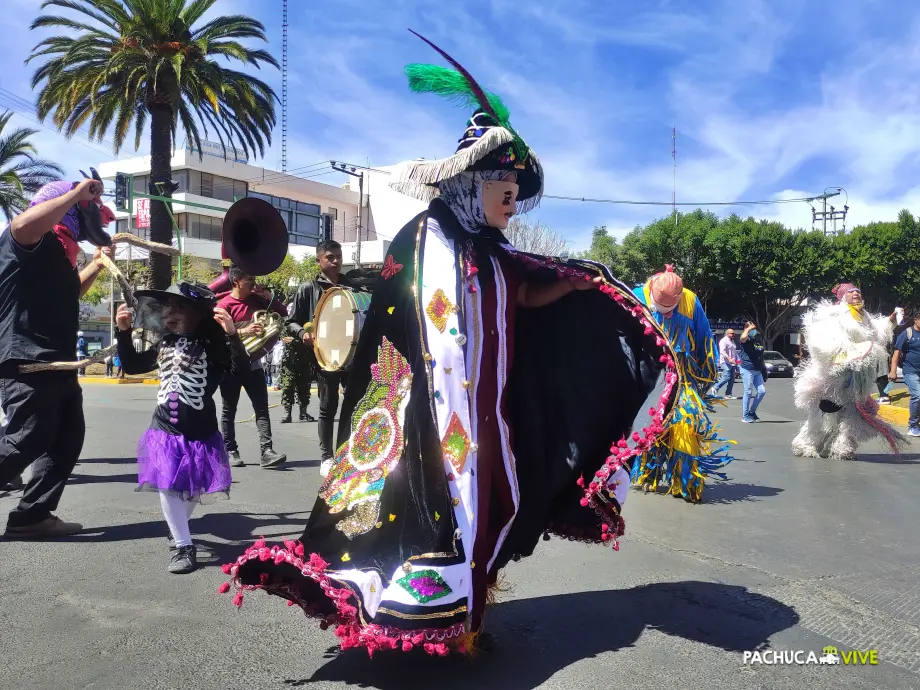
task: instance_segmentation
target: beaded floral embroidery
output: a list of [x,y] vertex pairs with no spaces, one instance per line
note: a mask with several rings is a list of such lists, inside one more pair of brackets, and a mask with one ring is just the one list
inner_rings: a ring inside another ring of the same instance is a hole
[[426,313],[439,332],[443,333],[446,327],[448,318],[452,314],[457,312],[457,307],[451,303],[443,290],[438,289],[433,295],[429,303],[426,308]]
[[468,435],[462,424],[460,419],[456,412],[453,412],[450,418],[449,423],[442,440],[442,453],[447,457],[457,474],[462,474],[471,445]]
[[426,569],[406,575],[396,581],[405,590],[418,602],[424,604],[451,594],[452,590],[436,571],[432,569]]
[[364,396],[358,404],[352,417],[351,436],[338,450],[333,467],[318,493],[334,514],[350,509],[352,513],[335,526],[350,538],[371,531],[379,520],[380,498],[387,475],[396,467],[403,450],[403,419],[412,381],[411,366],[385,337],[378,349],[378,362],[371,366],[372,380]]

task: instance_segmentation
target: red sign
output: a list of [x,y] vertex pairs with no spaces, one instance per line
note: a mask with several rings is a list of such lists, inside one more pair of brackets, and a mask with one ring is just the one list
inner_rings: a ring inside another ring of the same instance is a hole
[[136,200],[136,228],[150,228],[150,199],[142,198]]

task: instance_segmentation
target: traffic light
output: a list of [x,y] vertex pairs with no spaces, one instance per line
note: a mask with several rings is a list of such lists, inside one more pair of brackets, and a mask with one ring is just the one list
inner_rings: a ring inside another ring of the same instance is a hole
[[129,211],[128,202],[129,192],[128,194],[130,178],[128,174],[116,173],[115,182],[115,204],[116,210],[124,212]]

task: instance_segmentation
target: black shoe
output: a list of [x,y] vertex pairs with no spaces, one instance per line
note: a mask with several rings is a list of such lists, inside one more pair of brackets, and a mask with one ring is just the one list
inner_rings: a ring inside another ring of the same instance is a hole
[[281,418],[280,423],[283,424],[287,424],[292,422],[292,417],[290,412],[288,412]]
[[282,464],[287,461],[286,455],[278,453],[270,448],[263,452],[260,463],[262,468],[270,468]]
[[238,451],[233,451],[229,453],[231,467],[244,467],[245,464],[240,455]]
[[300,421],[305,422],[316,422],[316,418],[309,414],[303,409],[300,412]]
[[197,566],[197,557],[196,548],[193,544],[177,548],[172,557],[168,570],[172,574],[185,574],[193,572]]

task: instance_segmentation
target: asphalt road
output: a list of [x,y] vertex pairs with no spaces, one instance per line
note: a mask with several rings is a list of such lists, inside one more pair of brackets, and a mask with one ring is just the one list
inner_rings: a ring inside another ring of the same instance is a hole
[[[225,578],[217,566],[240,552],[240,545],[262,534],[271,540],[300,535],[319,483],[315,424],[275,425],[276,447],[291,457],[283,470],[235,469],[231,500],[200,508],[191,524],[207,566],[189,576],[168,575],[166,531],[155,495],[135,492],[134,445],[149,421],[155,390],[148,386],[86,386],[85,395],[89,431],[81,461],[63,497],[59,515],[85,523],[86,533],[60,543],[0,542],[0,689],[211,689],[362,686],[392,690],[468,688],[692,688],[702,690],[736,688],[920,688],[920,455],[908,454],[897,461],[880,446],[867,446],[856,463],[792,458],[789,446],[799,415],[791,403],[791,380],[770,380],[759,424],[741,424],[736,400],[718,414],[726,436],[738,440],[728,481],[709,484],[702,505],[633,492],[626,506],[627,533],[619,552],[562,541],[542,542],[535,555],[507,568],[510,590],[486,618],[499,646],[473,661],[391,653],[368,660],[365,652],[334,653],[335,637],[277,599],[250,593],[240,611],[215,590]],[[878,649],[878,666],[743,665],[742,652],[763,648],[820,652],[826,644],[845,650]],[[253,422],[238,425],[243,455],[256,462],[257,441]],[[0,498],[0,513],[9,511],[15,498]]]

